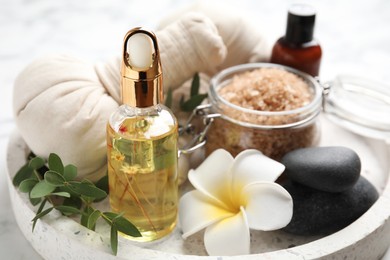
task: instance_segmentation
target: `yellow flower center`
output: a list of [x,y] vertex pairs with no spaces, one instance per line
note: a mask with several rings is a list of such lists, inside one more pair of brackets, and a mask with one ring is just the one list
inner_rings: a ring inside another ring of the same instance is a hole
[[121,153],[118,151],[112,151],[111,155],[111,159],[112,159],[116,161],[123,161],[125,158],[125,156]]

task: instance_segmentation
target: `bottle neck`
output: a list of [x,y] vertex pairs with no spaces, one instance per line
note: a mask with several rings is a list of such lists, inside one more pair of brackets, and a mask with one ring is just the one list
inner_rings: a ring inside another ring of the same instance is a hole
[[121,87],[122,103],[133,107],[143,108],[155,106],[161,102],[162,102],[163,96],[161,85],[162,77],[157,77],[152,80],[135,80],[124,77],[122,77]]
[[282,37],[277,40],[277,44],[279,44],[286,47],[294,49],[306,49],[308,48],[320,46],[319,42],[314,38],[311,39],[311,41],[303,42],[292,42],[287,40],[285,36]]
[[296,5],[291,7],[288,13],[287,22],[286,33],[284,38],[287,43],[296,45],[303,44],[309,42],[313,40],[313,36],[315,20],[315,12],[312,8],[305,5]]

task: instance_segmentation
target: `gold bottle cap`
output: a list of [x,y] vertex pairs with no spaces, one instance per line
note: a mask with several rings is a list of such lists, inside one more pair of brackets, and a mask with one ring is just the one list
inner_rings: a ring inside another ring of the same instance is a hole
[[162,70],[156,35],[152,32],[138,27],[129,31],[124,38],[121,72],[121,87],[122,103],[134,107],[144,108],[159,104],[163,100],[162,77]]

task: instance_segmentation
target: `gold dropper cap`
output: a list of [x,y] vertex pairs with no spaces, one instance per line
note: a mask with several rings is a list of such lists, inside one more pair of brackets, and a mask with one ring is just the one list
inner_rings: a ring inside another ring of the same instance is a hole
[[122,103],[134,107],[144,108],[157,105],[163,100],[162,77],[162,70],[159,51],[156,37],[154,33],[140,27],[136,27],[129,31],[126,35],[124,39],[122,60],[121,69],[121,87]]

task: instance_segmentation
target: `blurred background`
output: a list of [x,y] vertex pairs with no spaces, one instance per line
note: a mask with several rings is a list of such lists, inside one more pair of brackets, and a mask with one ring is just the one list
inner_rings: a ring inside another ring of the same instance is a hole
[[[0,250],[2,259],[41,259],[24,238],[14,221],[8,194],[5,156],[8,136],[15,129],[12,112],[12,96],[13,82],[20,71],[35,59],[47,54],[59,53],[72,55],[91,62],[104,61],[120,54],[123,36],[133,26],[145,26],[152,29],[157,27],[160,20],[179,8],[183,8],[197,1],[161,0],[145,0],[141,1],[129,0],[56,0],[0,0],[0,117],[0,190],[2,195],[0,199]],[[219,5],[229,5],[255,25],[271,46],[281,36],[285,34],[287,10],[292,3],[309,3],[317,9],[315,36],[320,42],[323,49],[323,56],[320,74],[321,81],[328,81],[340,74],[349,74],[364,77],[389,84],[390,78],[389,68],[390,58],[390,1],[384,0],[323,0],[301,1],[279,0],[236,0],[219,1]]]

